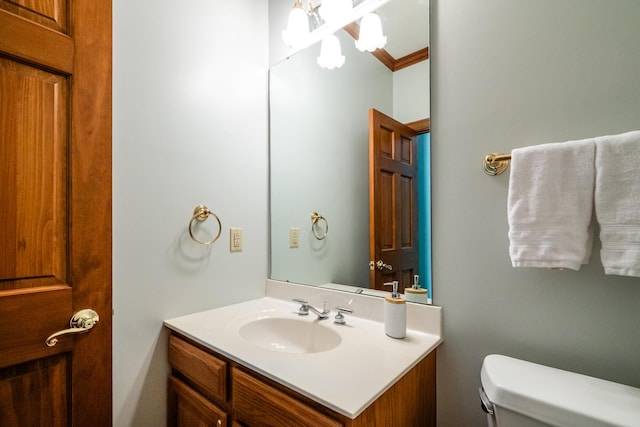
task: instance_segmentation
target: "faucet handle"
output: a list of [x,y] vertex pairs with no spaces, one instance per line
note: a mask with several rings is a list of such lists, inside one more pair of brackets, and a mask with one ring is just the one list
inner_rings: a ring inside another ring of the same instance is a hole
[[301,304],[300,309],[299,307],[298,315],[303,316],[305,316],[309,314],[308,301],[298,298],[294,298],[293,301]]
[[339,307],[336,307],[337,312],[338,312],[335,317],[334,323],[340,325],[345,325],[346,323],[343,313],[353,313],[353,310],[348,308],[337,306]]

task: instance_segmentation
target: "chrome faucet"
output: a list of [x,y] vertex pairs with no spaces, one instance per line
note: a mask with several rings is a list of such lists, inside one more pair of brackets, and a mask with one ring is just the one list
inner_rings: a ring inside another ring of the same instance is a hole
[[325,300],[324,303],[323,310],[321,311],[311,305],[305,300],[296,298],[292,300],[299,303],[300,303],[301,307],[299,308],[298,315],[308,315],[310,310],[318,316],[318,320],[323,320],[328,318],[331,311],[327,309],[327,303]]

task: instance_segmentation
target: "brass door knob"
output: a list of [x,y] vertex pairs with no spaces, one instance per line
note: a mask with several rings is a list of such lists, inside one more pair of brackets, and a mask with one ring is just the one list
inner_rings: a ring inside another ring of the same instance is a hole
[[56,332],[48,337],[45,341],[47,346],[52,347],[58,343],[58,337],[63,335],[83,333],[92,329],[99,321],[99,317],[98,313],[91,309],[84,309],[75,313],[70,320],[69,323],[70,328]]

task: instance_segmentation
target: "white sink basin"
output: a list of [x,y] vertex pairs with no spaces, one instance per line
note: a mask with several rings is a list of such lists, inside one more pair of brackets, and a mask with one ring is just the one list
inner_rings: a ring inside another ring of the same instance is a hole
[[255,320],[245,324],[239,328],[239,334],[247,342],[262,348],[279,352],[303,354],[301,353],[316,353],[330,350],[338,346],[342,340],[341,336],[335,331],[315,320],[314,321],[286,318],[278,318],[274,317]]

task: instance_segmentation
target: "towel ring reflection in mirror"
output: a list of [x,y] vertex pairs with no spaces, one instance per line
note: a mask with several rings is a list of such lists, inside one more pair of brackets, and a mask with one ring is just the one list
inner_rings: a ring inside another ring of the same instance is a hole
[[[211,245],[220,237],[222,229],[221,222],[218,216],[207,207],[203,205],[197,205],[193,212],[193,215],[189,223],[189,234],[192,240],[196,243],[203,245]],[[195,220],[202,222],[206,221],[211,214],[216,220],[218,225],[218,232],[216,236],[210,241],[204,242],[200,240],[194,236],[193,227]]]
[[[311,227],[314,237],[318,240],[322,240],[326,238],[328,231],[329,226],[327,220],[321,215],[314,211],[311,215],[312,226]],[[319,221],[324,221],[325,226],[324,227],[324,233],[319,235],[317,230]]]

